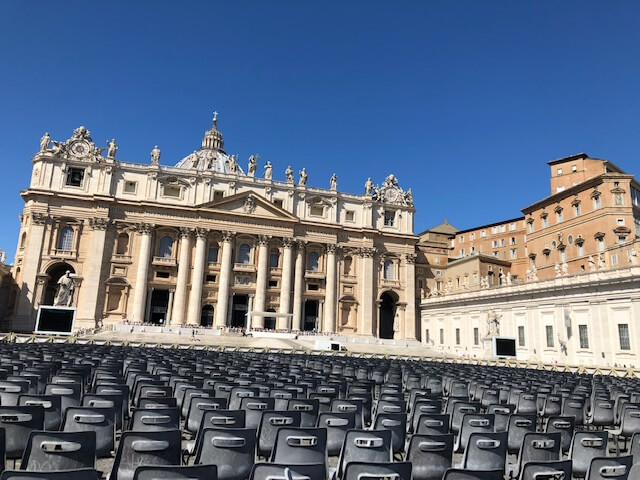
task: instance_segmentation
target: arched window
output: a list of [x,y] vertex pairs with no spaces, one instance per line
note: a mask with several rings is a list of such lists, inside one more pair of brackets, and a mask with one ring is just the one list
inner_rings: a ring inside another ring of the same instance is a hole
[[173,239],[169,236],[165,236],[161,238],[159,245],[159,249],[158,256],[168,258],[172,256]]
[[21,237],[20,243],[20,247],[21,249],[25,248],[26,244],[27,233],[25,232],[24,231]]
[[243,264],[249,264],[250,262],[250,245],[244,243],[239,246],[238,253],[238,263]]
[[126,254],[128,250],[129,236],[128,234],[123,232],[118,235],[116,247],[116,254],[121,255],[126,255]]
[[62,229],[60,233],[58,244],[58,249],[65,251],[71,251],[73,248],[73,244],[74,232],[72,228],[67,226]]
[[279,262],[279,254],[278,250],[271,250],[269,258],[269,264],[270,268],[278,268]]
[[313,251],[309,253],[308,257],[308,261],[307,270],[315,272],[319,271],[318,270],[319,256],[317,252]]
[[351,255],[344,258],[343,268],[344,274],[345,275],[351,275],[352,263],[352,259]]
[[386,260],[384,263],[384,279],[387,280],[394,280],[394,264],[392,260]]

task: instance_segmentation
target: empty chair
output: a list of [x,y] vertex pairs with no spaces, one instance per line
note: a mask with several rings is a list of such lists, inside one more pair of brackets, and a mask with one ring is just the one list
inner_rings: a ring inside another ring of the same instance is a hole
[[280,428],[277,433],[271,460],[273,463],[290,464],[294,464],[298,463],[302,464],[319,463],[325,462],[327,457],[327,429],[323,428]]
[[614,405],[613,401],[606,399],[595,399],[592,406],[591,410],[588,414],[587,419],[587,424],[594,426],[603,427],[614,425]]
[[620,457],[605,457],[593,458],[585,480],[637,480],[629,476],[633,462],[633,456],[622,456]]
[[211,427],[218,428],[236,429],[237,428],[245,428],[246,426],[245,422],[246,412],[242,410],[206,410],[203,415],[198,431]]
[[553,394],[555,395],[548,394],[545,399],[543,406],[540,412],[540,416],[547,418],[553,416],[560,416],[562,411],[562,396]]
[[283,427],[290,428],[299,427],[301,415],[299,411],[266,411],[263,412],[259,428],[257,434],[257,455],[266,458],[270,458],[273,450],[278,429]]
[[619,440],[621,436],[625,440],[626,445],[626,439],[631,437],[636,433],[640,432],[640,409],[633,407],[624,409],[621,418],[620,426],[616,429],[610,430],[609,433],[614,437],[616,444],[616,448],[619,452]]
[[507,429],[508,435],[508,453],[513,454],[518,453],[522,444],[522,442],[526,433],[536,432],[536,415],[526,415],[514,414],[509,417],[509,420]]
[[445,434],[449,433],[450,416],[446,414],[422,414],[414,424],[414,432],[417,434],[433,435],[438,434]]
[[569,453],[569,457],[572,461],[572,468],[574,477],[584,478],[589,468],[592,459],[598,457],[603,457],[607,455],[607,448],[608,432],[583,432],[579,431],[574,433]]
[[205,412],[225,409],[227,403],[226,399],[211,397],[198,397],[188,397],[189,407],[185,422],[185,431],[192,433],[196,433],[200,427]]
[[110,480],[132,480],[137,467],[144,465],[180,465],[181,441],[181,435],[179,430],[172,431],[140,432],[124,432],[121,437],[112,470]]
[[245,424],[246,428],[252,428],[256,430],[258,429],[263,411],[270,410],[274,410],[275,403],[275,399],[263,397],[242,397],[240,405],[240,409],[246,411],[245,420]]
[[374,429],[380,430],[381,429],[386,429],[392,431],[392,450],[394,454],[402,452],[404,448],[406,428],[407,414],[405,413],[382,413],[375,416]]
[[38,404],[31,406],[0,406],[0,427],[3,427],[5,431],[5,450],[6,458],[11,459],[21,458],[26,447],[31,431],[43,430],[44,424],[44,408]]
[[245,480],[251,472],[254,463],[256,444],[256,431],[252,429],[229,429],[207,428],[202,434],[196,447],[195,464],[218,465],[217,480]]
[[129,430],[136,431],[151,431],[176,430],[180,430],[180,410],[176,407],[174,408],[152,409],[135,409],[132,413]]
[[142,398],[158,398],[171,397],[173,389],[169,386],[161,385],[151,385],[143,383],[139,384],[137,389],[134,393],[134,406],[139,406]]
[[355,415],[355,429],[363,429],[363,416],[362,412],[363,400],[359,399],[334,399],[331,401],[330,410],[332,412],[345,413],[353,412]]
[[76,432],[91,431],[95,432],[96,438],[96,455],[100,458],[110,456],[115,447],[115,410],[113,407],[109,408],[89,407],[70,407],[64,414],[61,430],[67,432]]
[[342,473],[345,465],[350,462],[366,462],[370,463],[375,462],[387,463],[392,461],[391,440],[391,431],[387,430],[347,430],[338,463],[337,474],[338,478],[342,478]]
[[407,451],[406,460],[412,463],[412,474],[413,480],[440,480],[445,471],[452,467],[453,449],[454,439],[452,434],[440,435],[421,435],[415,434],[411,438]]
[[506,462],[507,450],[507,432],[497,432],[493,433],[472,433],[468,440],[468,444],[463,456],[462,467],[469,470],[485,470],[489,471],[498,470],[504,471]]
[[317,425],[318,427],[327,429],[327,456],[339,456],[347,431],[355,428],[355,418],[356,414],[352,412],[350,413],[324,412],[319,414]]
[[448,469],[445,473],[441,480],[503,480],[503,470],[479,471],[473,471],[461,469]]
[[531,461],[537,462],[556,461],[561,460],[560,447],[560,433],[529,433],[525,434],[516,464],[512,466],[511,476],[516,477],[519,473],[523,465]]
[[61,399],[59,396],[51,395],[39,395],[23,394],[18,397],[18,406],[30,406],[39,405],[43,407],[44,411],[44,430],[58,430],[60,426],[62,418],[61,403]]
[[23,381],[16,381],[0,380],[0,405],[5,406],[18,406],[18,396],[29,393],[29,386],[30,384],[27,380]]
[[177,399],[173,397],[140,397],[138,404],[138,408],[140,409],[173,408],[177,408]]
[[566,452],[569,450],[573,438],[574,430],[574,424],[575,420],[574,417],[568,416],[553,416],[548,419],[545,430],[546,432],[553,433],[558,432],[561,436],[561,451]]
[[80,469],[57,471],[4,471],[0,477],[0,480],[100,480],[103,474],[95,469],[87,468],[85,469]]
[[424,397],[418,397],[411,411],[412,429],[420,415],[425,414],[436,415],[441,413],[441,401],[433,399],[428,399]]
[[524,465],[519,480],[570,480],[572,476],[572,465],[570,460],[564,461],[542,462],[529,462]]
[[301,419],[300,424],[301,427],[316,427],[319,410],[319,401],[316,399],[297,399],[293,398],[288,400],[287,405],[287,410],[296,411],[300,412]]
[[576,398],[569,397],[563,401],[562,410],[562,416],[569,416],[574,417],[574,425],[584,425],[585,421],[584,408],[584,400],[580,400]]
[[[503,431],[507,431],[509,424],[509,419],[515,410],[515,406],[504,404],[506,405],[494,403],[488,406],[487,413],[495,415],[494,428],[496,432]],[[535,415],[534,418],[535,421]]]
[[44,393],[46,395],[55,395],[61,397],[61,411],[64,413],[68,407],[80,406],[82,397],[82,383],[50,383],[46,385]]
[[457,401],[452,405],[451,410],[451,423],[450,427],[451,433],[458,434],[460,430],[461,425],[463,416],[467,414],[480,413],[480,404],[476,403],[461,401]]
[[493,414],[468,414],[463,416],[460,432],[456,440],[456,443],[454,448],[456,452],[465,451],[469,437],[473,433],[492,433],[494,430],[494,422],[495,418]]
[[380,480],[392,478],[395,480],[411,480],[412,466],[410,462],[382,463],[351,462],[346,464],[342,478],[345,480],[378,479]]
[[324,463],[314,464],[285,465],[281,464],[265,463],[256,463],[253,467],[249,480],[325,480],[326,476],[326,468]]
[[96,448],[96,437],[95,432],[58,432],[32,431],[29,437],[21,463],[21,470],[38,471],[67,470],[85,468],[95,468]]
[[181,479],[188,480],[214,480],[219,477],[217,475],[217,467],[214,465],[203,465],[175,466],[168,465],[164,466],[142,466],[135,469],[133,480],[145,480],[168,479],[177,480]]

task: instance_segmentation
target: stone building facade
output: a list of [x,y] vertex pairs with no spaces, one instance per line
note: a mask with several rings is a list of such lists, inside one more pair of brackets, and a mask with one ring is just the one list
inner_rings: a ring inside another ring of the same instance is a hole
[[257,155],[250,158],[245,172],[235,157],[226,154],[216,119],[205,134],[200,148],[170,167],[159,164],[160,148],[152,149],[150,163],[134,163],[120,160],[114,140],[104,149],[96,147],[85,127],[77,128],[69,140],[52,144],[47,133],[42,139],[40,151],[34,156],[31,183],[21,194],[25,201],[13,274],[19,289],[13,307],[12,330],[32,331],[38,306],[53,304],[58,279],[70,270],[76,285],[73,304],[77,309],[77,326],[128,321],[170,325],[193,325],[284,330],[310,330],[387,338],[412,339],[416,337],[416,302],[415,269],[417,237],[413,233],[414,208],[410,190],[405,192],[391,174],[378,186],[367,180],[364,195],[339,192],[335,175],[328,189],[308,186],[304,168],[297,179],[288,166],[284,181],[275,180],[270,161],[258,172]]

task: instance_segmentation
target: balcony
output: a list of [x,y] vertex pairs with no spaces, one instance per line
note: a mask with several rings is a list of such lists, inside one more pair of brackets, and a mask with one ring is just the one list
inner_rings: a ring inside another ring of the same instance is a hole
[[70,250],[54,249],[52,256],[52,258],[71,259],[75,258],[76,256],[76,251],[74,250]]
[[255,273],[256,272],[256,268],[255,266],[251,264],[239,263],[235,263],[234,266],[234,271],[237,272]]
[[177,264],[176,259],[171,257],[166,257],[154,256],[152,262],[153,265],[164,266],[168,266],[175,267]]
[[112,257],[111,261],[114,263],[127,263],[125,264],[131,263],[132,259],[133,258],[129,255],[119,254],[113,254]]
[[400,281],[397,280],[393,280],[382,278],[381,281],[382,286],[387,287],[400,287],[401,285]]
[[305,278],[310,279],[325,279],[325,274],[326,273],[315,270],[306,270],[305,274]]

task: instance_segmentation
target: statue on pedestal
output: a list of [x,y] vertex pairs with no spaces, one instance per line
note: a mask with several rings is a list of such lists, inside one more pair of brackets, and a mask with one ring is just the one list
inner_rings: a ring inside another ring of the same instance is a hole
[[305,186],[308,178],[308,174],[306,173],[306,169],[303,167],[301,171],[299,173],[300,176],[298,185],[301,186]]
[[154,149],[151,152],[151,163],[154,165],[158,165],[161,153],[159,147],[158,149],[158,145],[155,145]]
[[337,177],[336,173],[333,173],[330,179],[330,188],[332,191],[336,191],[337,189]]
[[231,155],[229,158],[229,173],[233,174],[237,174],[238,171],[236,159],[234,155]]
[[588,264],[589,270],[590,272],[594,272],[596,269],[596,264],[594,259],[592,255],[589,255],[588,260]]
[[6,252],[5,252],[2,250],[0,250],[0,264],[4,264],[6,260]]
[[486,323],[487,325],[487,330],[486,337],[491,337],[496,336],[500,334],[500,321],[501,315],[499,315],[493,310],[489,310],[487,313]]
[[599,270],[603,270],[607,268],[606,262],[601,252],[598,256],[598,268]]
[[285,174],[286,182],[292,184],[294,183],[293,175],[293,171],[290,166],[289,165],[285,171]]
[[562,264],[561,266],[562,270],[562,274],[564,275],[568,275],[568,264],[564,260]]
[[561,269],[560,265],[556,262],[554,268],[556,277],[560,277],[561,275]]
[[249,158],[247,173],[249,177],[253,177],[255,176],[255,172],[257,168],[257,159],[258,155],[253,155],[252,153]]
[[265,167],[264,166],[265,171],[264,176],[265,179],[270,180],[272,179],[272,165],[270,161],[267,161]]
[[510,272],[508,272],[506,276],[506,280],[507,286],[511,286],[512,284],[512,276]]
[[107,143],[108,147],[107,152],[107,158],[115,158],[115,155],[118,149],[118,147],[115,141],[115,139],[112,139],[111,141]]
[[47,132],[41,137],[40,142],[40,152],[45,152],[49,149],[51,138],[50,140],[50,136],[48,132]]
[[537,270],[536,266],[534,265],[533,264],[531,271],[531,277],[532,281],[536,282],[538,281]]
[[75,288],[75,280],[71,277],[71,273],[68,269],[63,276],[57,281],[58,289],[56,295],[54,299],[54,306],[61,306],[70,307],[73,301],[73,295]]
[[365,195],[370,195],[372,194],[373,186],[374,186],[372,180],[371,182],[371,178],[369,177],[366,182],[365,185]]

